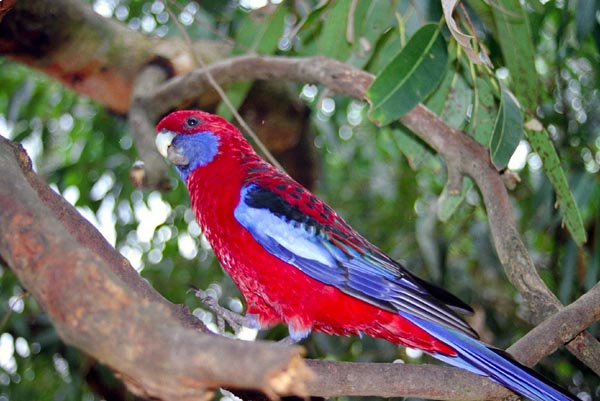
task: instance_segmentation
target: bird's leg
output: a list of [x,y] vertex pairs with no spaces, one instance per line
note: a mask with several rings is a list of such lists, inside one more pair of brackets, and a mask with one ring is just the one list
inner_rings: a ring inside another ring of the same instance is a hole
[[221,334],[223,334],[225,329],[225,321],[236,333],[240,331],[242,327],[258,328],[259,326],[256,316],[250,315],[243,316],[224,307],[218,304],[217,300],[209,295],[206,291],[194,287],[192,290],[205,306],[213,312],[217,318],[217,326]]

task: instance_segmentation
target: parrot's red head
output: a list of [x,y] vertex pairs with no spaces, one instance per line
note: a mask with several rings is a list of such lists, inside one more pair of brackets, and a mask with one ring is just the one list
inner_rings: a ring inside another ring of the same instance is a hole
[[156,146],[162,155],[174,164],[185,182],[190,173],[199,167],[205,166],[221,158],[230,156],[234,157],[244,152],[252,152],[251,148],[237,128],[221,117],[200,111],[190,110],[173,112],[162,119],[157,126]]

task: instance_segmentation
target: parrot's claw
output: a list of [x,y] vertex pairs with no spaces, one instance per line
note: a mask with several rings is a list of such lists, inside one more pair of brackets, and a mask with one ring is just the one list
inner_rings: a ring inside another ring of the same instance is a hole
[[202,302],[208,309],[214,313],[217,319],[217,326],[220,334],[225,334],[225,322],[232,328],[235,333],[239,332],[244,327],[254,328],[257,324],[255,316],[244,316],[230,310],[218,304],[217,300],[211,296],[204,290],[193,288],[192,291]]

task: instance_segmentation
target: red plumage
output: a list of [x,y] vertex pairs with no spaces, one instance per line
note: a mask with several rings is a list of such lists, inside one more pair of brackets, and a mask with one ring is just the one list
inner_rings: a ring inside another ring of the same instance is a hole
[[336,212],[293,180],[262,160],[234,126],[217,116],[197,111],[173,112],[158,124],[157,146],[163,155],[173,162],[186,183],[196,217],[222,265],[239,287],[247,303],[247,312],[256,315],[263,328],[281,322],[288,325],[293,338],[300,338],[311,330],[340,335],[365,334],[399,344],[419,348],[448,363],[488,377],[535,401],[573,401],[578,399],[567,391],[517,362],[504,352],[480,342],[477,335],[455,311],[469,311],[469,307],[453,295],[415,276],[354,231]]
[[[301,187],[300,197],[289,200],[298,205],[303,213],[323,222],[343,221],[334,210],[317,198],[311,195],[298,184],[260,159],[235,127],[221,118],[203,113],[203,121],[220,140],[219,152],[209,165],[196,168],[188,177],[186,182],[190,195],[191,205],[197,219],[221,264],[239,288],[247,304],[247,312],[258,316],[260,324],[265,327],[282,322],[297,331],[316,330],[329,334],[348,335],[363,333],[395,343],[454,356],[454,350],[397,314],[387,311],[345,294],[335,287],[321,283],[267,252],[234,217],[234,211],[240,200],[240,189],[250,181],[258,181],[273,188],[279,185],[283,193]],[[183,127],[187,112],[181,112],[176,118],[172,117],[158,125],[159,130],[164,128],[185,134],[189,131]]]

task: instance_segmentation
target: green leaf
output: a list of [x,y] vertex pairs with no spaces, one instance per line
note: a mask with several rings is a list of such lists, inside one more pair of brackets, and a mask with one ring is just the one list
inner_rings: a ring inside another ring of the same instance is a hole
[[443,77],[447,61],[447,54],[445,42],[439,33],[438,24],[427,24],[417,31],[401,51],[384,69],[376,78],[368,89],[366,95],[371,107],[369,113],[370,118],[378,125],[386,125],[397,119],[409,111],[430,94],[437,86]]
[[346,60],[351,54],[352,50],[352,46],[348,41],[346,37],[346,33],[349,17],[351,1],[335,1],[332,5],[328,6],[321,33],[317,41],[317,52],[322,55],[339,60]]
[[[252,13],[254,14],[244,19],[235,36],[236,45],[233,50],[233,54],[257,53],[262,54],[272,54],[277,50],[279,41],[284,31],[285,17],[288,10],[284,7],[280,6],[269,10],[270,14],[261,8],[261,14]],[[235,109],[239,108],[245,99],[248,92],[252,86],[252,82],[236,82],[230,86],[226,94]],[[232,112],[222,101],[217,110],[218,114],[227,119],[232,118]]]
[[467,118],[468,110],[472,103],[473,91],[464,78],[456,69],[452,68],[447,70],[443,80],[430,97],[425,103],[428,107],[442,118],[447,124],[456,129],[462,130]]
[[394,13],[394,5],[392,1],[375,1],[367,2],[363,1],[358,3],[354,15],[354,35],[353,52],[347,62],[352,65],[361,69],[368,63],[376,49],[376,45],[381,38],[383,32],[391,26],[395,22]]
[[491,8],[493,13],[497,34],[497,39],[500,45],[503,57],[510,74],[511,88],[526,110],[534,111],[538,102],[538,81],[535,69],[535,51],[530,30],[528,18],[525,8],[519,0],[497,0]]
[[394,28],[384,33],[378,42],[374,53],[367,66],[367,70],[377,76],[391,61],[396,55],[400,46],[400,34],[398,29]]
[[467,194],[473,187],[473,181],[468,177],[463,178],[463,184],[461,192],[458,194],[449,194],[448,185],[445,186],[443,191],[439,198],[437,215],[439,220],[446,223],[458,208],[465,198]]
[[487,146],[490,142],[495,123],[498,110],[495,98],[495,91],[491,83],[478,77],[476,81],[475,102],[473,112],[469,126],[468,131],[479,143]]
[[492,134],[489,145],[491,157],[493,164],[500,170],[506,167],[510,158],[518,145],[523,135],[523,121],[521,109],[513,95],[502,85],[501,92],[501,100],[497,116],[494,125]]
[[437,115],[441,115],[444,109],[445,109],[445,105],[449,96],[458,73],[454,67],[447,69],[441,82],[436,89],[427,100],[426,103],[427,107]]
[[311,9],[308,15],[301,21],[299,25],[298,32],[299,33],[309,28],[313,27],[317,24],[323,13],[331,3],[327,0],[321,0],[318,4]]
[[392,130],[391,137],[393,139],[401,153],[405,156],[409,164],[414,171],[425,167],[435,171],[439,170],[441,167],[436,156],[429,147],[428,147],[413,134],[403,127],[399,128],[395,128]]
[[281,6],[273,8],[267,7],[256,11],[243,20],[235,35],[235,46],[233,52],[234,55],[252,53],[267,54],[271,54],[276,51],[284,29],[285,17],[287,13],[286,7]]
[[543,169],[556,193],[557,199],[557,203],[560,209],[565,224],[577,245],[580,246],[586,241],[586,234],[580,213],[569,186],[563,170],[560,165],[560,159],[546,130],[527,130],[527,137],[533,149],[539,156],[543,163]]

